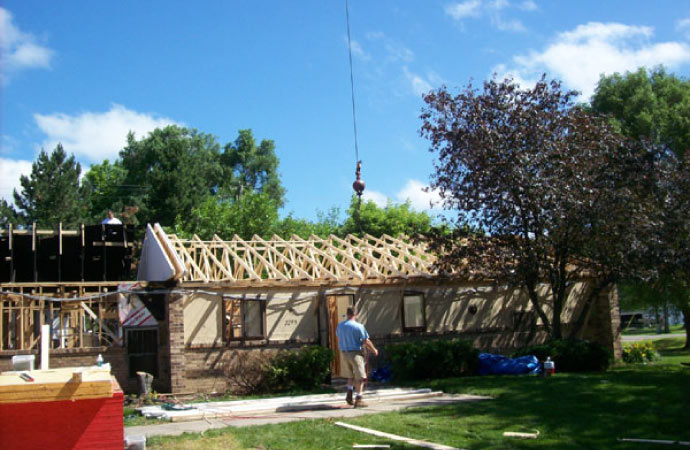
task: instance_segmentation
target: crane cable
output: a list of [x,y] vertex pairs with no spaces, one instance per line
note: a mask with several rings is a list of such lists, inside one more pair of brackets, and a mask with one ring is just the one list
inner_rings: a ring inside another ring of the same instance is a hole
[[348,0],[345,0],[347,31],[349,58],[350,77],[351,87],[352,114],[353,116],[354,142],[355,150],[356,162],[359,162],[358,149],[357,127],[356,122],[356,113],[355,102],[354,83],[353,70],[352,53],[352,49],[350,27],[349,11]]

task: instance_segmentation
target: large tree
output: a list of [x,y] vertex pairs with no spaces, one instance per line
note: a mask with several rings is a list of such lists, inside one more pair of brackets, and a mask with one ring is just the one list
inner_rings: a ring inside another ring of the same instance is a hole
[[117,216],[122,218],[126,206],[131,207],[141,203],[142,189],[137,186],[129,186],[125,184],[127,172],[119,161],[112,164],[106,159],[100,164],[93,164],[82,180],[82,190],[87,209],[85,216],[86,221],[98,222],[107,216],[108,210],[113,210]]
[[65,227],[73,227],[80,223],[83,213],[83,204],[80,192],[80,181],[81,167],[72,154],[68,157],[62,145],[58,144],[49,156],[43,149],[39,154],[37,159],[32,165],[32,170],[30,176],[20,176],[21,192],[14,191],[14,201],[17,208],[20,220],[24,225],[38,224],[36,226],[54,228],[61,222]]
[[275,154],[275,143],[271,140],[263,139],[257,147],[251,129],[239,130],[239,134],[235,142],[226,145],[220,159],[223,167],[223,179],[220,193],[237,200],[245,193],[264,193],[274,201],[279,207],[283,205],[285,191],[281,183],[278,171],[279,160]]
[[155,129],[148,136],[138,140],[130,133],[127,139],[127,145],[120,153],[122,167],[128,172],[124,184],[139,188],[142,199],[141,209],[139,216],[142,222],[158,222],[162,225],[172,226],[179,215],[183,217],[200,204],[217,189],[221,176],[221,169],[218,163],[220,147],[213,136],[189,129],[176,126],[169,126],[162,129]]
[[188,237],[195,235],[205,240],[210,240],[216,235],[225,240],[230,240],[236,235],[243,239],[251,239],[255,234],[268,239],[273,232],[278,219],[278,209],[275,201],[266,194],[250,192],[243,195],[237,200],[208,197],[200,204],[194,207],[182,218],[178,218],[175,229],[177,234]]
[[683,311],[686,325],[686,347],[690,347],[690,271],[688,267],[688,224],[690,220],[690,189],[687,156],[687,152],[690,147],[690,81],[668,73],[662,68],[650,70],[641,68],[634,72],[602,76],[592,99],[591,108],[595,113],[604,115],[625,134],[633,139],[649,141],[661,147],[661,154],[656,164],[660,172],[664,174],[660,183],[656,186],[655,213],[659,225],[656,231],[653,260],[658,261],[658,275],[647,284],[633,283],[623,291],[627,296],[647,300],[650,306],[671,303]]
[[678,156],[682,158],[690,146],[690,81],[668,73],[662,68],[650,70],[641,68],[634,72],[602,76],[592,98],[591,107],[596,113],[609,115],[624,134],[636,139],[646,139],[670,149]]
[[[592,116],[573,103],[576,92],[563,92],[559,82],[542,79],[532,89],[522,89],[511,80],[485,82],[481,91],[469,86],[454,97],[445,87],[426,95],[421,133],[431,141],[430,150],[438,155],[431,186],[440,190],[446,208],[457,212],[457,225],[471,224],[485,231],[486,236],[468,234],[459,240],[457,234],[436,237],[431,244],[444,254],[439,266],[450,272],[461,270],[523,288],[546,330],[556,339],[564,336],[561,319],[569,288],[585,275],[593,280],[585,300],[583,311],[568,334],[575,336],[598,295],[622,277],[634,271],[642,271],[641,256],[649,229],[642,199],[648,194],[646,149],[632,145],[616,132],[607,121]],[[544,283],[549,287],[545,298],[538,294],[539,286]]]

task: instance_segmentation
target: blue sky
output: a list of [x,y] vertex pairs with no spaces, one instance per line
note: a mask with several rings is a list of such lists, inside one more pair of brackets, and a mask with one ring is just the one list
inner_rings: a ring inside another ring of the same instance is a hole
[[[215,135],[222,144],[235,140],[238,129],[251,128],[257,139],[274,139],[288,201],[283,212],[309,218],[333,206],[346,207],[352,192],[355,164],[344,0],[277,1],[120,1],[116,2],[3,0],[0,4],[0,197],[10,200],[21,173],[27,173],[40,148],[51,151],[58,141],[87,168],[90,164],[117,157],[129,129],[141,138],[157,126],[175,123]],[[587,101],[601,73],[623,72],[663,64],[671,72],[686,78],[690,67],[690,1],[609,1],[469,0],[465,1],[349,0],[360,157],[363,161],[362,176],[368,185],[364,195],[380,203],[410,200],[417,209],[427,209],[433,194],[421,192],[433,168],[433,156],[419,134],[422,93],[443,84],[455,89],[463,87],[472,79],[477,84],[496,73],[529,84],[542,74],[563,80],[566,86],[583,92],[582,99]]]

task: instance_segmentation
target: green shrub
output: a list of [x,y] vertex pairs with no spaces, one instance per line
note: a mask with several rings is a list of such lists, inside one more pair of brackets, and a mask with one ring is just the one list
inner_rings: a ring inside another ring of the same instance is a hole
[[327,348],[316,346],[305,346],[297,351],[282,350],[267,363],[264,369],[264,390],[276,392],[299,389],[304,390],[309,390],[320,387],[322,383],[327,382],[330,372],[330,363],[333,357],[333,351]]
[[544,361],[549,355],[555,363],[556,372],[602,372],[607,370],[611,361],[611,355],[609,351],[600,344],[583,340],[573,339],[565,340],[552,340],[540,345],[523,348],[517,351],[513,356],[535,355],[540,361]]
[[629,363],[645,363],[660,360],[661,356],[657,350],[653,346],[651,342],[644,343],[634,343],[623,349],[622,357],[624,362]]
[[470,341],[454,340],[439,340],[421,341],[390,345],[386,347],[386,353],[391,363],[393,378],[397,380],[407,380],[454,377],[475,374],[478,366],[478,350],[474,349]]

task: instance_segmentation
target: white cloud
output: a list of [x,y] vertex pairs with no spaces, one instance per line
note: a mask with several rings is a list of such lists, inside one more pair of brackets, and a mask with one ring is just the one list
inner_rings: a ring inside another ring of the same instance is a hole
[[686,18],[684,19],[678,20],[676,24],[676,29],[681,32],[685,34],[686,38],[690,38],[690,18]]
[[409,71],[409,70],[406,66],[402,68],[406,78],[410,84],[412,91],[415,95],[420,96],[428,92],[434,88],[429,81],[418,75]]
[[533,1],[532,0],[528,0],[521,2],[517,7],[525,11],[534,11],[538,9],[538,8],[537,4]]
[[114,104],[108,112],[87,112],[73,116],[62,113],[48,114],[50,115],[35,114],[34,117],[39,127],[47,136],[42,145],[46,151],[51,151],[58,143],[62,143],[67,152],[82,156],[91,161],[99,162],[104,158],[114,159],[125,145],[128,132],[132,130],[139,139],[157,127],[162,127],[176,123],[171,119],[138,112],[130,110],[120,105]]
[[401,202],[410,201],[413,209],[419,210],[441,209],[441,198],[437,190],[433,190],[425,191],[426,186],[421,181],[410,179],[405,185],[396,195],[397,199]]
[[491,20],[493,25],[500,31],[508,31],[519,32],[526,31],[526,28],[519,19],[505,19],[498,15],[495,15]]
[[363,201],[372,201],[378,206],[383,208],[390,204],[401,204],[409,201],[413,209],[419,211],[442,210],[442,200],[437,190],[431,190],[428,192],[424,191],[428,186],[417,180],[409,179],[401,190],[395,196],[395,201],[385,194],[377,191],[365,190],[362,196]]
[[[365,61],[370,61],[371,57],[363,48],[359,42],[355,40],[351,40],[350,45],[351,43],[351,49],[353,57],[358,57]],[[345,41],[347,44],[347,37],[345,37]]]
[[494,27],[501,31],[505,31],[522,32],[527,30],[519,19],[505,17],[506,11],[512,8],[516,8],[525,11],[530,12],[537,9],[536,4],[531,0],[524,1],[516,5],[513,4],[507,0],[493,0],[489,1],[473,0],[467,0],[463,2],[447,5],[444,9],[446,14],[456,21],[461,23],[465,20],[471,18],[479,18],[487,16]]
[[17,72],[24,69],[37,68],[49,68],[53,54],[52,50],[37,43],[35,37],[31,34],[21,31],[13,22],[12,14],[7,10],[0,6],[0,59],[2,62],[2,81],[6,82],[10,74]]
[[409,70],[408,66],[403,66],[403,73],[410,87],[412,93],[418,97],[429,92],[431,90],[440,86],[445,83],[443,79],[433,71],[429,71],[423,76]]
[[383,32],[370,32],[365,35],[368,40],[373,42],[380,41],[383,43],[383,49],[386,56],[385,57],[386,61],[391,62],[411,62],[414,58],[414,52],[408,48],[385,35]]
[[0,158],[0,198],[4,198],[8,202],[13,204],[13,190],[16,189],[21,193],[20,178],[21,175],[29,175],[31,172],[32,162],[23,160],[11,160],[13,159]]
[[632,26],[616,23],[592,23],[577,26],[574,30],[561,33],[541,52],[531,51],[523,55],[518,55],[513,58],[513,67],[509,68],[499,66],[493,70],[497,72],[503,69],[519,80],[534,80],[540,77],[541,73],[547,73],[547,77],[561,79],[568,87],[582,92],[583,99],[589,99],[601,75],[635,70],[641,66],[652,67],[662,64],[667,67],[672,68],[690,62],[690,46],[680,42],[650,43],[654,29],[643,26]]
[[450,16],[456,20],[461,20],[470,17],[479,17],[481,14],[481,0],[467,0],[467,1],[454,4],[446,5],[445,10],[446,14]]
[[389,197],[382,193],[377,191],[365,190],[362,196],[362,201],[373,201],[377,206],[382,207],[386,207],[389,201]]

